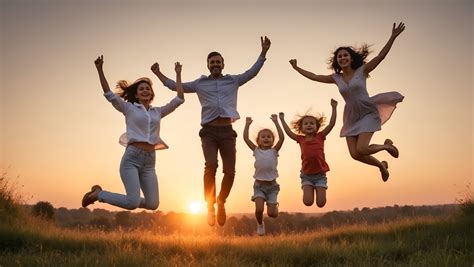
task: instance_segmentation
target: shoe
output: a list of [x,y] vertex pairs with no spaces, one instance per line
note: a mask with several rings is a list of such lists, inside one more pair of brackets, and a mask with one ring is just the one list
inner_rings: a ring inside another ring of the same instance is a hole
[[220,202],[218,202],[217,205],[217,221],[220,226],[223,226],[225,224],[226,220],[226,214],[225,207],[224,203]]
[[265,226],[263,222],[261,223],[263,224],[257,224],[257,234],[260,236],[264,236],[265,234]]
[[214,226],[215,224],[215,210],[213,205],[211,206],[208,205],[208,208],[207,221],[210,226]]
[[395,158],[398,158],[399,156],[399,152],[397,148],[393,145],[393,141],[389,139],[386,139],[384,143],[384,145],[388,145],[389,147],[389,149],[387,149],[387,152],[392,156]]
[[387,181],[389,177],[389,173],[387,169],[388,169],[388,163],[385,161],[380,162],[383,164],[385,168],[380,168],[381,173],[382,177],[382,179],[385,183]]
[[96,190],[102,191],[102,188],[98,185],[94,185],[93,187],[92,185],[91,191],[87,192],[84,196],[82,200],[82,207],[86,208],[88,205],[92,204],[99,199],[96,197],[92,197],[92,194],[95,193]]

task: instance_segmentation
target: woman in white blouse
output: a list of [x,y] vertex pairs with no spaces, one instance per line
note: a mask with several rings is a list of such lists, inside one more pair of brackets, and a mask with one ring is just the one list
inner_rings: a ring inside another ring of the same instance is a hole
[[[164,106],[152,108],[151,103],[155,95],[152,88],[151,80],[147,78],[141,78],[130,85],[125,81],[119,81],[117,85],[121,92],[116,95],[111,91],[103,71],[103,56],[101,55],[95,61],[96,66],[105,98],[119,111],[125,116],[126,124],[126,133],[120,137],[120,143],[127,146],[120,165],[120,175],[125,188],[126,195],[105,191],[98,185],[92,186],[91,190],[85,194],[82,200],[82,206],[86,207],[96,201],[102,202],[130,210],[141,208],[153,210],[157,209],[159,204],[159,197],[158,182],[155,170],[155,150],[169,148],[161,139],[159,135],[161,119],[173,111],[184,102],[183,89],[181,85],[181,72],[182,66],[179,62],[175,63],[177,90],[177,96]],[[151,70],[155,71],[160,66],[154,63]],[[143,197],[140,197],[140,189],[143,193]]]

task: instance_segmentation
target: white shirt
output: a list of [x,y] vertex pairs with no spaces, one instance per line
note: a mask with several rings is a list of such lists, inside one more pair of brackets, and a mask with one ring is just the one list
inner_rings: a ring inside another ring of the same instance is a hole
[[126,133],[122,134],[119,139],[119,144],[126,146],[131,143],[136,142],[146,142],[155,146],[155,150],[162,149],[167,149],[168,145],[159,137],[160,127],[160,123],[161,119],[175,110],[180,105],[185,101],[177,96],[164,106],[158,107],[151,107],[147,110],[142,104],[127,102],[111,91],[104,93],[105,97],[116,109],[124,114],[126,122]]
[[[237,99],[239,87],[247,82],[256,76],[262,67],[266,59],[260,56],[259,56],[254,65],[244,73],[236,75],[225,75],[219,78],[214,79],[204,75],[192,82],[187,82],[182,84],[185,93],[196,93],[201,105],[201,126],[219,117],[226,118],[231,118],[233,122],[241,117],[237,111]],[[163,84],[171,90],[176,90],[176,84],[173,80],[169,79]]]
[[278,162],[278,151],[273,148],[263,150],[257,147],[254,151],[253,155],[255,156],[255,165],[254,163],[255,171],[254,177],[256,180],[267,181],[271,181],[277,178],[278,176],[277,166]]

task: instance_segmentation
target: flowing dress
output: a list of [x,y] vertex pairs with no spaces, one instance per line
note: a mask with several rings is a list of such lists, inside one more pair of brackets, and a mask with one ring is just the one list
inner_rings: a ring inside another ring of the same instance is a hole
[[334,73],[333,77],[337,85],[339,90],[345,101],[345,105],[343,115],[343,126],[340,133],[340,137],[356,136],[362,133],[373,132],[381,130],[381,127],[391,116],[396,107],[396,104],[403,101],[404,96],[397,92],[388,92],[379,94],[369,97],[366,86],[366,77],[364,73],[364,64],[356,69],[351,80],[347,83],[344,81],[341,73]]

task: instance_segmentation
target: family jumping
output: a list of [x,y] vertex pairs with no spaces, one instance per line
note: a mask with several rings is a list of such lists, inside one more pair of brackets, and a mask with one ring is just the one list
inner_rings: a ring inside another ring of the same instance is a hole
[[[125,188],[125,194],[110,192],[95,184],[83,197],[81,206],[85,207],[97,201],[130,210],[140,208],[155,210],[159,204],[159,189],[155,166],[155,150],[169,148],[160,137],[160,121],[185,102],[184,93],[196,93],[201,105],[201,128],[199,132],[204,158],[204,196],[208,210],[207,221],[210,226],[215,225],[215,221],[222,226],[226,221],[225,205],[233,185],[235,176],[237,135],[231,124],[240,118],[237,108],[238,88],[258,75],[266,60],[266,55],[271,45],[270,38],[261,36],[261,51],[255,63],[243,73],[234,75],[222,73],[225,65],[223,56],[217,52],[210,52],[207,57],[208,75],[203,75],[192,82],[181,82],[182,64],[175,62],[176,81],[162,74],[158,62],[152,65],[151,70],[165,86],[178,94],[168,103],[159,107],[151,106],[155,95],[150,78],[140,78],[131,84],[122,80],[117,83],[117,94],[111,91],[103,70],[104,59],[101,55],[94,61],[104,96],[125,117],[126,131],[118,140],[126,148],[120,164],[120,175]],[[350,155],[355,160],[377,167],[384,182],[389,178],[388,163],[371,155],[383,150],[398,159],[399,151],[392,140],[387,138],[383,144],[371,144],[372,137],[390,117],[397,105],[404,98],[399,92],[390,92],[369,96],[366,86],[366,79],[388,54],[395,40],[405,29],[404,23],[394,24],[389,39],[377,56],[366,62],[369,53],[367,44],[357,48],[346,46],[337,48],[329,60],[330,68],[335,72],[329,75],[316,74],[299,67],[296,59],[289,60],[291,67],[306,78],[317,82],[335,84],[344,100],[343,123],[340,136],[345,137]],[[280,189],[277,179],[278,153],[284,142],[284,133],[299,144],[301,151],[301,163],[300,176],[304,205],[311,206],[316,202],[317,207],[323,207],[326,202],[327,179],[326,174],[329,170],[324,153],[324,141],[335,125],[337,114],[337,101],[331,99],[332,114],[328,124],[324,127],[325,117],[308,114],[300,115],[288,125],[282,112],[270,116],[277,131],[277,136],[271,128],[258,131],[255,143],[249,138],[249,129],[253,119],[247,116],[243,137],[255,158],[254,193],[250,200],[255,201],[255,215],[257,222],[257,234],[264,235],[263,214],[266,201],[268,217],[278,217],[278,205],[277,196]],[[220,190],[216,193],[216,173],[218,166],[218,153],[221,158],[223,173]]]

